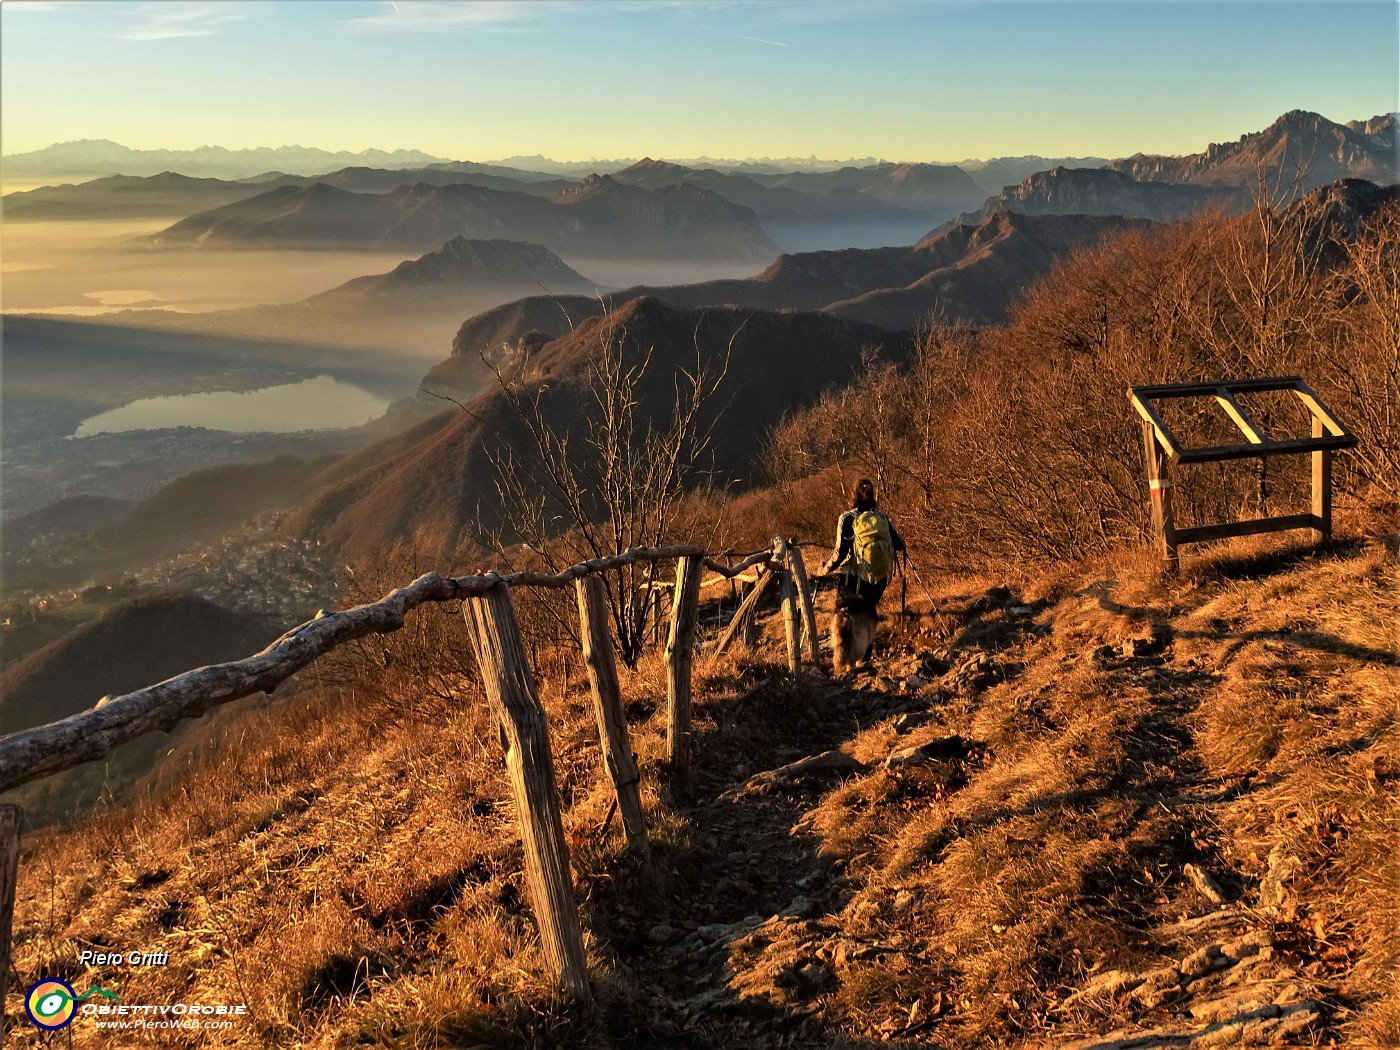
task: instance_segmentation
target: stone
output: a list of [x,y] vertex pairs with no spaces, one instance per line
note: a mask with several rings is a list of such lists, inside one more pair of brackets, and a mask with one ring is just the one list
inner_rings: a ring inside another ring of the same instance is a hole
[[668,943],[675,938],[677,933],[676,929],[668,925],[660,924],[651,928],[648,932],[647,936],[650,943],[660,946]]
[[1300,858],[1284,853],[1281,846],[1275,846],[1269,853],[1267,861],[1267,872],[1260,883],[1259,894],[1259,903],[1266,907],[1279,907],[1286,903],[1290,895],[1289,884],[1303,871],[1303,863]]
[[1200,949],[1181,960],[1177,967],[1182,977],[1188,980],[1199,977],[1214,970],[1230,965],[1231,960],[1223,955],[1218,945],[1212,945]]
[[783,914],[800,918],[808,918],[817,912],[815,904],[804,894],[793,899],[785,910]]
[[1220,950],[1223,955],[1235,960],[1240,960],[1258,954],[1272,947],[1272,938],[1268,932],[1261,930],[1256,930],[1230,941],[1225,942],[1220,945]]
[[1132,991],[1132,996],[1149,1009],[1162,1005],[1176,997],[1180,993],[1182,974],[1174,967],[1166,967],[1146,973],[1142,983]]

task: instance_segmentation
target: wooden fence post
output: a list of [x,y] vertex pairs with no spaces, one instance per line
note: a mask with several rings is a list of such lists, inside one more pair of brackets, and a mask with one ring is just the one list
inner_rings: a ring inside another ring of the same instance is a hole
[[793,575],[791,554],[786,539],[780,536],[775,538],[775,559],[781,564],[780,575],[780,590],[781,608],[785,631],[790,672],[795,676],[801,672],[801,634],[798,609],[797,593]]
[[[1312,494],[1312,514],[1318,543],[1323,544],[1330,542],[1332,535],[1332,449],[1322,449],[1311,453]],[[1313,413],[1312,418],[1312,436],[1319,439],[1325,435],[1323,420]]]
[[1154,531],[1165,571],[1174,575],[1179,569],[1179,564],[1172,506],[1172,483],[1167,474],[1167,461],[1165,453],[1157,439],[1155,427],[1150,421],[1143,420],[1144,450],[1149,487]]
[[7,998],[15,895],[16,891],[22,810],[18,804],[0,804],[0,1046],[3,1046],[5,1033],[5,1006]]
[[619,810],[629,843],[635,849],[646,852],[647,837],[639,790],[640,777],[630,745],[624,709],[617,674],[612,639],[609,627],[605,588],[600,577],[590,574],[575,581],[584,659],[588,672],[600,737],[604,766],[614,786]]
[[783,569],[782,574],[780,591],[790,673],[796,676],[801,672],[801,631],[796,590],[791,569]]
[[509,588],[500,583],[480,595],[464,599],[463,611],[486,691],[499,716],[506,761],[524,847],[527,880],[540,931],[545,958],[563,987],[578,999],[586,1001],[590,998],[586,963],[550,745],[546,717],[532,679]]
[[742,634],[746,645],[752,646],[753,642],[749,634],[749,627],[754,624],[755,618],[754,611],[776,578],[776,572],[760,570],[758,578],[749,591],[729,624],[716,643],[712,656],[716,657],[724,653],[736,638]]
[[735,638],[742,637],[744,644],[751,648],[755,642],[756,626],[755,610],[777,578],[777,573],[763,568],[759,572],[759,576],[743,599],[720,638],[714,645],[714,651],[710,654],[712,658],[722,654],[734,643]]
[[789,547],[790,561],[800,603],[804,632],[807,643],[807,656],[815,668],[820,662],[820,650],[814,609],[812,592],[806,572],[804,558],[800,548],[794,545]]
[[691,674],[693,662],[694,636],[698,614],[699,587],[703,568],[703,559],[696,557],[681,557],[678,562],[669,636],[665,650],[668,690],[668,722],[667,755],[674,772],[683,779],[689,775],[691,732]]

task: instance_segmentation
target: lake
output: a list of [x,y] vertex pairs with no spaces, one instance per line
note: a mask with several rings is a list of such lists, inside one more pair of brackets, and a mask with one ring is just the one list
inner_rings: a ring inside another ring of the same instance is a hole
[[182,427],[197,427],[229,432],[287,433],[308,430],[330,430],[362,425],[384,414],[390,400],[326,374],[306,380],[248,391],[220,391],[139,399],[83,420],[74,433],[76,439],[97,434]]

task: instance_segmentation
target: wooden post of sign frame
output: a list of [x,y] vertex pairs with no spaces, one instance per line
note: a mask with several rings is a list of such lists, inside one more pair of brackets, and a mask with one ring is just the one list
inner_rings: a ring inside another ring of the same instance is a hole
[[1144,421],[1142,426],[1145,458],[1150,497],[1152,521],[1156,545],[1166,573],[1175,574],[1179,569],[1179,560],[1172,502],[1172,482],[1168,472],[1167,457],[1158,440],[1155,428],[1150,422]]
[[[1332,536],[1332,461],[1333,451],[1329,449],[1319,449],[1311,452],[1311,509],[1317,541],[1321,544],[1330,543]],[[1324,437],[1324,422],[1315,415],[1312,419],[1312,433],[1314,438]]]

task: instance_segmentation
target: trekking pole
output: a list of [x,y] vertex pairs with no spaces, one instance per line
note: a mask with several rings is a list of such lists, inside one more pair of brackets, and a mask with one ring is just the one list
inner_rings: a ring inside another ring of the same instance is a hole
[[938,623],[940,630],[946,634],[951,634],[948,623],[936,600],[924,585],[915,564],[910,560],[906,549],[905,554],[905,564],[907,569],[912,570],[916,583],[930,603],[932,615]]
[[925,596],[929,600],[933,613],[942,615],[938,607],[938,603],[924,585],[922,579],[918,573],[917,566],[912,563],[906,549],[905,553],[905,564],[906,568],[912,570],[916,583]]
[[908,555],[907,549],[903,552],[903,567],[900,573],[901,585],[901,615],[907,615],[907,588],[908,566]]

